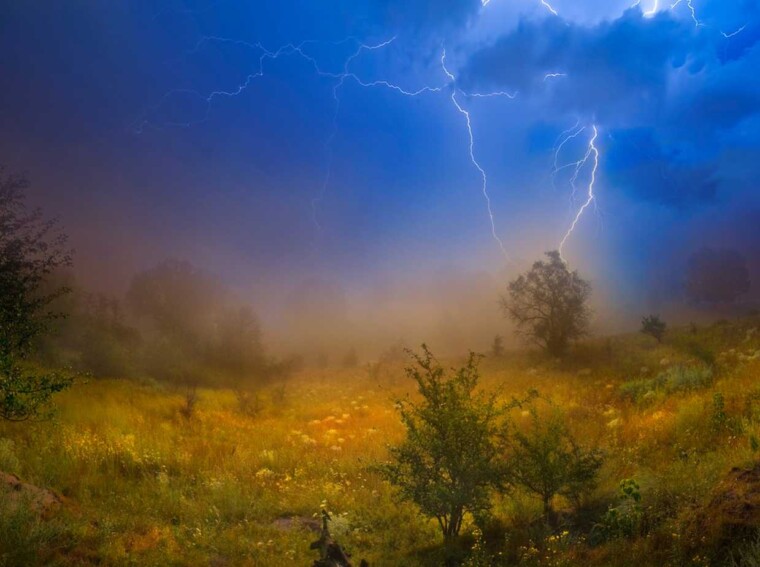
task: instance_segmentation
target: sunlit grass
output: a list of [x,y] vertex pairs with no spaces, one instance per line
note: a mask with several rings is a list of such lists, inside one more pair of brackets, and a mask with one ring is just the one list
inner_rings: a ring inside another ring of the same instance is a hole
[[[183,564],[308,565],[315,557],[308,544],[316,538],[304,522],[325,506],[335,515],[334,534],[356,558],[365,558],[373,565],[424,565],[420,550],[438,545],[437,527],[394,498],[391,488],[368,470],[370,465],[387,457],[386,447],[404,435],[393,402],[413,389],[399,368],[388,369],[379,377],[363,368],[301,372],[282,389],[274,387],[262,390],[262,411],[253,417],[242,412],[232,391],[202,390],[193,417],[182,417],[183,393],[155,385],[122,380],[92,380],[60,395],[54,421],[0,425],[0,469],[61,493],[68,501],[56,519],[45,522],[0,511],[2,525],[30,525],[28,537],[13,547],[20,553],[33,553],[47,562],[158,565]],[[642,565],[659,563],[653,548],[671,556],[678,547],[662,534],[678,533],[678,522],[691,506],[699,505],[728,470],[759,458],[750,437],[760,437],[760,402],[750,394],[760,387],[759,337],[748,333],[749,321],[698,332],[681,331],[661,345],[640,336],[597,340],[583,347],[575,359],[563,364],[523,353],[483,361],[482,388],[498,389],[506,400],[534,387],[565,409],[575,436],[584,443],[604,449],[605,461],[592,505],[602,508],[614,501],[621,478],[636,478],[641,486],[645,517],[659,536],[628,544],[625,560],[638,559]],[[493,512],[512,535],[508,549],[529,548],[533,524],[540,516],[539,502],[518,492],[498,499]],[[618,541],[593,549],[563,542],[559,553],[590,563],[623,565]],[[716,357],[715,369],[707,370],[705,351]],[[717,407],[715,394],[720,393],[723,410]],[[525,564],[539,559],[525,555]]]

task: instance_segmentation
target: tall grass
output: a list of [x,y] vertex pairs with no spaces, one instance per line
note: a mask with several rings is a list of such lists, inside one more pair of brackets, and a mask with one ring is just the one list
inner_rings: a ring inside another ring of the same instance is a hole
[[[272,386],[257,392],[256,411],[247,411],[233,391],[201,389],[191,416],[182,416],[183,393],[148,383],[113,380],[93,381],[60,395],[58,413],[52,421],[21,424],[0,423],[0,470],[17,473],[26,481],[58,491],[68,499],[63,511],[47,521],[22,510],[0,509],[0,561],[6,565],[60,564],[149,565],[309,565],[316,557],[308,545],[317,538],[307,525],[323,506],[338,518],[340,541],[350,552],[374,566],[429,565],[439,543],[436,526],[423,518],[413,506],[398,501],[392,489],[368,470],[370,464],[387,458],[387,444],[396,442],[404,435],[392,402],[414,390],[397,366],[385,368],[381,377],[362,368],[301,372],[283,389]],[[555,502],[571,535],[551,541],[534,502],[512,491],[499,496],[488,524],[503,528],[484,532],[483,541],[494,561],[547,565],[672,565],[679,552],[680,522],[696,507],[702,506],[717,483],[734,466],[744,466],[759,458],[750,441],[760,435],[759,404],[754,397],[760,361],[720,356],[725,349],[759,349],[758,336],[745,343],[745,323],[739,331],[708,328],[687,336],[717,354],[716,372],[677,344],[656,345],[638,336],[614,338],[610,348],[589,346],[582,365],[558,365],[529,354],[485,360],[482,388],[498,389],[507,401],[533,387],[565,410],[575,437],[603,449],[606,456],[597,492],[589,499],[584,519],[572,514],[569,502]],[[585,532],[617,499],[620,481],[631,477],[641,485],[642,537],[590,547]],[[757,545],[736,543],[735,559],[757,557]],[[742,427],[714,427],[718,414],[720,423],[742,423]],[[464,531],[476,529],[471,517]],[[551,561],[545,559],[546,550],[554,550]]]

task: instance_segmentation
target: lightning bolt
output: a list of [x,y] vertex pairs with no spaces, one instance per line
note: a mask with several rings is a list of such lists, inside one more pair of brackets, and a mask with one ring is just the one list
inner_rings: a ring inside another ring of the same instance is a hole
[[[696,10],[693,4],[693,0],[686,0],[686,4],[689,8],[691,17],[696,27],[702,27],[705,25],[698,19]],[[653,0],[653,3],[650,9],[643,12],[644,17],[652,17],[659,11],[660,5],[659,0]],[[685,0],[675,0],[668,9],[673,10]],[[631,5],[631,8],[639,6],[641,4],[641,0],[637,0],[634,4]]]
[[736,30],[732,32],[729,32],[729,33],[721,31],[721,34],[727,39],[731,38],[743,32],[747,27],[747,23]]
[[[481,189],[487,205],[487,212],[489,217],[492,236],[499,246],[502,253],[507,260],[511,260],[503,242],[497,233],[496,229],[495,220],[488,191],[488,183],[487,174],[476,158],[474,150],[474,137],[470,114],[467,110],[462,107],[457,98],[457,89],[453,88],[451,95],[451,99],[458,112],[464,116],[467,128],[469,139],[469,153],[471,161],[475,168],[479,171],[482,181]],[[443,48],[441,59],[441,65],[444,72],[450,80],[451,85],[455,85],[456,81],[456,77],[449,71],[446,65],[446,50]],[[501,92],[483,94],[479,96],[507,96],[510,98],[515,98],[513,94]],[[479,95],[475,94],[465,96],[477,96]]]
[[[562,170],[574,166],[577,168],[582,164],[582,160],[559,166],[559,158],[562,150],[565,145],[572,140],[578,137],[587,128],[584,126],[580,126],[580,119],[578,119],[575,125],[566,131],[562,132],[555,143],[554,164],[552,175],[552,184],[556,189],[556,175]],[[573,180],[573,191],[570,202],[574,204],[575,186]]]
[[[555,9],[550,3],[545,0],[540,0],[541,5],[549,11],[549,12],[555,16],[559,16],[558,12]],[[487,6],[490,2],[492,0],[481,0],[481,3],[482,7],[483,7]]]
[[544,82],[545,82],[550,79],[557,78],[563,78],[567,77],[567,73],[560,73],[557,72],[553,73],[549,73],[545,74],[544,78]]
[[[220,97],[236,97],[248,89],[255,79],[264,76],[264,60],[275,60],[281,57],[291,55],[298,56],[310,63],[317,75],[334,80],[332,92],[335,103],[331,129],[325,144],[327,152],[327,167],[320,192],[311,202],[312,220],[317,230],[321,230],[317,215],[319,203],[323,201],[332,176],[333,151],[332,147],[338,130],[337,125],[341,101],[339,92],[347,80],[352,80],[358,85],[365,88],[381,87],[389,89],[402,95],[411,97],[443,91],[443,87],[424,86],[415,90],[410,90],[384,79],[368,81],[363,79],[350,70],[350,65],[362,52],[381,49],[391,44],[396,37],[371,45],[363,43],[352,37],[333,42],[319,42],[312,40],[307,40],[297,44],[286,44],[273,51],[267,49],[259,43],[252,43],[241,40],[215,36],[203,36],[188,54],[197,53],[204,44],[212,42],[240,45],[261,53],[256,70],[248,75],[236,88],[229,90],[216,90],[204,95],[192,89],[175,89],[166,93],[152,110],[157,110],[171,97],[178,94],[190,94],[204,101],[206,108],[203,118],[195,121],[183,122],[164,121],[163,125],[188,127],[207,120],[214,100]],[[353,40],[359,44],[356,49],[344,62],[342,73],[337,73],[323,70],[316,59],[304,51],[305,46],[316,43],[343,44]],[[144,119],[135,130],[140,134],[146,126],[156,127],[150,120]]]
[[[654,0],[653,4],[650,10],[643,12],[644,17],[651,17],[655,15],[659,8],[659,0]],[[634,5],[634,6],[639,5],[640,1]]]
[[[686,0],[687,5],[691,13],[692,20],[694,21],[696,27],[700,27],[704,25],[699,20],[696,14],[696,10],[693,5],[693,0]],[[670,7],[671,10],[676,8],[680,4],[684,1],[682,0],[676,0]]]
[[541,4],[552,14],[555,16],[559,16],[558,12],[556,11],[554,7],[545,0],[541,0]]
[[[265,48],[262,44],[215,36],[203,36],[189,53],[196,53],[204,44],[213,42],[240,45],[259,53],[254,69],[234,88],[227,90],[214,90],[204,95],[198,91],[190,89],[177,89],[167,92],[151,110],[157,111],[173,96],[179,94],[189,94],[203,100],[206,106],[203,117],[199,120],[182,122],[163,121],[162,125],[188,127],[208,119],[212,105],[216,99],[236,97],[245,92],[256,79],[264,76],[265,62],[288,56],[300,57],[311,65],[318,76],[334,81],[332,91],[334,102],[334,109],[330,131],[325,143],[327,158],[327,167],[319,192],[311,201],[312,220],[317,229],[322,230],[317,217],[319,205],[324,199],[331,180],[334,157],[333,146],[338,130],[338,120],[341,104],[340,91],[348,80],[364,88],[384,88],[408,97],[415,97],[425,94],[439,93],[451,86],[451,100],[457,110],[465,119],[468,135],[468,149],[470,160],[482,178],[481,191],[485,200],[492,235],[506,259],[510,259],[503,241],[497,234],[495,217],[489,192],[487,174],[475,156],[475,140],[470,112],[461,105],[458,96],[478,98],[499,97],[514,99],[518,92],[497,91],[491,92],[467,92],[457,87],[456,78],[446,66],[446,54],[444,49],[441,58],[441,66],[448,80],[443,86],[425,86],[415,89],[409,89],[384,79],[370,80],[364,79],[351,70],[351,64],[362,52],[382,49],[395,41],[395,37],[373,45],[365,44],[352,37],[334,42],[320,42],[309,40],[296,44],[290,43],[273,50]],[[317,43],[343,44],[354,40],[358,45],[351,55],[346,58],[340,72],[325,71],[316,59],[305,51],[307,45]],[[148,118],[144,118],[137,128],[139,134],[146,127],[159,127]],[[548,3],[542,2],[553,13],[557,13]],[[560,76],[564,74],[557,73],[549,75]],[[484,0],[484,6],[491,0]]]
[[577,212],[568,230],[560,243],[558,248],[561,258],[565,245],[577,226],[587,208],[595,201],[595,187],[600,158],[600,153],[596,143],[598,136],[598,129],[596,125],[592,125],[593,134],[588,144],[587,150],[583,158],[577,162],[574,178],[575,181],[583,166],[593,159],[593,164],[587,194],[587,199]]
[[[327,166],[320,192],[311,201],[312,221],[318,231],[322,230],[318,217],[318,206],[324,200],[332,175],[332,168],[334,157],[333,144],[338,131],[338,119],[341,102],[339,92],[348,77],[363,86],[376,86],[379,82],[371,83],[364,83],[354,74],[349,71],[350,64],[364,51],[370,51],[383,48],[395,41],[395,37],[375,45],[360,43],[354,53],[345,60],[342,74],[327,74],[338,79],[333,86],[332,92],[335,103],[330,133],[325,144],[327,155]],[[405,90],[384,80],[384,84],[406,94]],[[315,68],[318,74],[323,75],[325,74],[315,63]]]

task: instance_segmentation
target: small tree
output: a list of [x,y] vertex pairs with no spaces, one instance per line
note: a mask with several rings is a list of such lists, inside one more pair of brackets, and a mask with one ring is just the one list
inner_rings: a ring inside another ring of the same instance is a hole
[[35,348],[37,339],[47,332],[52,321],[60,316],[52,307],[52,302],[69,291],[66,287],[45,289],[54,270],[71,265],[71,258],[66,235],[59,231],[55,220],[46,220],[39,209],[30,210],[26,208],[24,191],[29,183],[22,177],[7,175],[0,169],[0,418],[16,421],[21,421],[37,417],[49,403],[53,394],[70,386],[72,379],[58,372],[42,372],[31,368],[27,363]]
[[545,518],[551,520],[553,515],[552,500],[557,495],[563,495],[577,504],[582,496],[595,487],[597,473],[602,464],[602,456],[599,450],[585,450],[578,445],[567,426],[564,416],[555,407],[550,407],[547,415],[540,415],[535,404],[531,404],[527,410],[529,414],[529,425],[523,429],[516,427],[507,438],[507,478],[510,483],[523,488],[541,498]]
[[640,331],[642,333],[654,337],[658,343],[661,343],[665,333],[667,324],[656,315],[642,317],[642,325]]
[[571,272],[557,251],[546,252],[549,261],[536,261],[530,271],[510,283],[508,287],[508,295],[501,298],[502,310],[517,324],[517,332],[555,356],[563,356],[570,342],[587,334],[590,315],[590,310],[587,303],[591,290],[590,284],[581,278],[575,270]]
[[417,504],[424,514],[437,520],[445,541],[450,542],[458,536],[466,513],[476,516],[489,509],[489,493],[499,480],[499,450],[495,442],[503,413],[494,396],[475,392],[478,380],[478,356],[471,353],[465,366],[448,375],[435,359],[427,347],[423,345],[423,355],[413,355],[416,365],[406,369],[407,375],[415,381],[422,399],[418,403],[407,400],[397,402],[401,419],[406,428],[406,438],[401,444],[390,449],[394,461],[378,466],[380,473],[400,490],[401,497]]
[[504,352],[503,337],[500,335],[496,335],[492,343],[491,350],[491,355],[496,358],[503,356]]

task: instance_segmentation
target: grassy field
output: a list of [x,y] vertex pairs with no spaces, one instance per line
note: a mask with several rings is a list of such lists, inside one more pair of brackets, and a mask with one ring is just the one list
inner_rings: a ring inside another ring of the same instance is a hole
[[[310,527],[323,506],[333,514],[333,534],[354,556],[377,566],[435,565],[440,538],[435,524],[421,516],[412,505],[397,502],[393,489],[370,471],[368,466],[387,457],[387,445],[404,436],[393,401],[413,390],[399,363],[370,371],[366,368],[303,371],[281,386],[263,389],[255,416],[242,411],[232,391],[201,390],[193,416],[183,416],[184,393],[154,384],[114,379],[88,381],[57,397],[58,410],[52,421],[0,425],[0,471],[15,473],[25,481],[62,494],[65,505],[45,517],[6,501],[0,508],[0,564],[214,565],[307,566],[318,556],[308,547],[317,537]],[[710,511],[709,504],[733,467],[749,468],[760,459],[760,330],[760,318],[748,319],[671,332],[661,346],[643,334],[599,339],[580,345],[571,360],[561,363],[523,352],[482,361],[482,388],[500,389],[505,399],[534,387],[565,410],[572,428],[581,443],[603,449],[605,457],[598,488],[580,510],[563,514],[563,528],[552,532],[540,521],[541,503],[519,491],[495,500],[491,525],[470,564],[571,565],[709,565],[732,560],[700,518],[722,530],[721,510]],[[641,533],[594,544],[592,527],[607,510],[619,504],[619,482],[633,478],[641,488]],[[735,564],[759,565],[760,553],[751,540],[733,543]],[[556,501],[557,509],[569,509],[569,503]],[[747,519],[750,528],[760,512]]]

